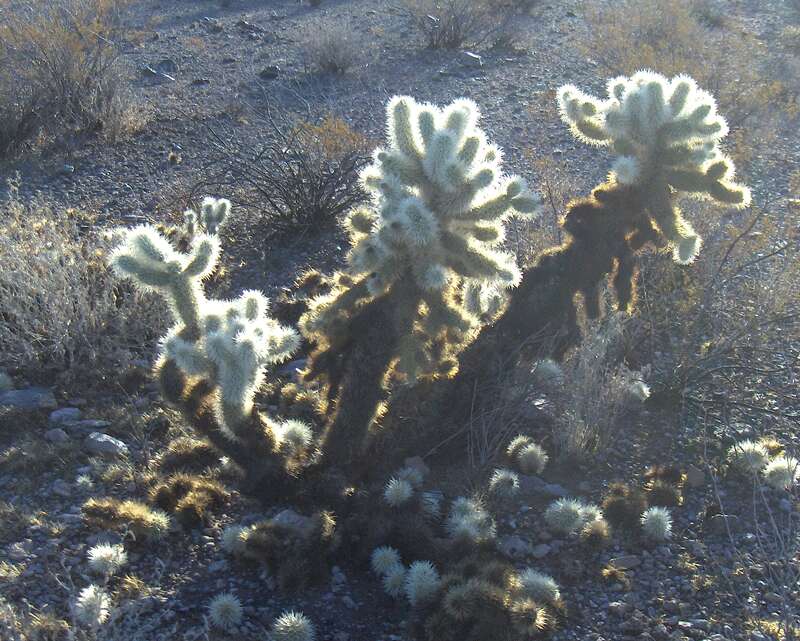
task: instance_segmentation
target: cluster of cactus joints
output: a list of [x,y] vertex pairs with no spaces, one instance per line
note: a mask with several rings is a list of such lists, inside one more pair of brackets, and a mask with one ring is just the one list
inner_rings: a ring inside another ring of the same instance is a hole
[[[596,318],[601,315],[601,299],[606,283],[610,280],[620,311],[630,311],[635,307],[638,254],[647,246],[661,247],[670,242],[669,227],[664,221],[676,211],[674,201],[677,192],[685,188],[676,181],[674,186],[663,180],[625,184],[613,176],[594,189],[590,197],[571,201],[561,222],[566,238],[561,246],[545,251],[534,265],[524,270],[520,284],[511,291],[508,303],[494,323],[483,331],[461,354],[459,372],[454,378],[420,390],[414,388],[397,395],[382,422],[385,434],[411,450],[436,445],[424,439],[426,434],[435,435],[436,443],[449,434],[442,434],[442,425],[455,429],[472,415],[496,411],[496,394],[484,393],[473,403],[475,389],[488,390],[520,355],[520,345],[524,345],[523,356],[541,356],[544,349],[557,361],[582,338],[578,318],[580,296],[586,317]],[[733,183],[729,172],[721,181],[734,193],[740,194],[729,205],[742,206],[748,202],[748,190]],[[421,405],[434,409],[416,421],[407,421]],[[603,112],[596,108],[593,123],[598,127],[605,122]],[[717,135],[713,145],[714,153],[729,167],[729,162],[719,151]],[[575,94],[574,88],[561,91],[562,103]],[[713,175],[723,165],[708,165]],[[678,249],[686,256],[687,246],[697,242],[693,241]],[[574,116],[577,107],[567,107]],[[707,96],[697,90],[693,95]]]
[[426,609],[416,622],[416,636],[433,641],[445,641],[467,639],[478,641],[517,641],[521,639],[535,639],[554,630],[563,614],[563,604],[559,598],[551,602],[533,597],[526,588],[521,576],[512,565],[491,551],[482,549],[464,558],[442,577],[438,598]]
[[137,501],[129,500],[122,501],[111,497],[97,499],[93,498],[86,501],[82,507],[82,516],[87,525],[106,530],[116,530],[123,529],[138,541],[154,541],[163,538],[168,532],[170,528],[170,519],[163,511],[151,508],[145,504]]
[[[420,378],[448,377],[456,373],[458,352],[474,337],[475,329],[499,310],[504,290],[518,283],[520,275],[513,257],[497,248],[503,241],[505,219],[514,214],[536,214],[540,204],[521,178],[502,175],[500,150],[487,142],[485,134],[477,127],[478,113],[476,104],[460,99],[444,109],[417,103],[410,97],[395,97],[388,104],[389,147],[376,151],[374,162],[361,175],[365,188],[372,194],[372,206],[351,211],[346,224],[352,243],[347,270],[336,278],[336,286],[329,294],[311,302],[309,311],[301,318],[301,331],[319,347],[313,356],[308,376],[326,375],[329,386],[337,386],[341,356],[349,353],[349,367],[358,370],[358,377],[375,379],[376,390],[358,395],[352,402],[364,406],[360,412],[350,412],[345,397],[338,398],[337,411],[360,437],[375,419],[380,390],[390,376],[411,383]],[[380,326],[381,334],[368,356],[357,353],[357,345],[374,337],[358,335],[366,320]],[[371,371],[366,368],[364,360],[376,361]]]
[[331,512],[321,511],[306,519],[301,519],[296,522],[285,522],[275,519],[263,520],[239,532],[236,545],[232,546],[232,552],[242,560],[263,563],[276,578],[281,589],[290,592],[321,581],[329,575],[329,559],[336,549],[340,541],[335,518]]
[[157,484],[151,489],[150,496],[151,502],[166,513],[174,514],[177,521],[186,529],[192,529],[208,522],[211,510],[221,507],[229,499],[229,494],[218,481],[211,479],[184,473],[178,473]]
[[641,71],[630,77],[619,77],[608,81],[608,99],[602,100],[586,94],[569,84],[559,90],[559,104],[562,117],[579,139],[590,144],[609,146],[617,155],[610,177],[614,182],[639,188],[647,194],[646,203],[649,214],[673,249],[674,259],[683,265],[692,262],[700,249],[701,239],[674,205],[672,194],[677,191],[710,198],[729,206],[747,206],[750,196],[747,188],[734,182],[734,164],[721,150],[718,143],[729,133],[726,122],[717,112],[713,95],[697,87],[694,80],[686,76],[677,76],[671,79],[652,72]]
[[294,330],[281,326],[267,316],[267,299],[257,291],[246,291],[237,300],[216,300],[205,297],[202,281],[214,271],[219,255],[219,240],[215,234],[228,216],[230,205],[226,200],[205,199],[196,224],[205,233],[195,233],[187,252],[178,251],[150,225],[141,226],[128,231],[124,241],[112,255],[111,264],[119,276],[132,278],[140,287],[156,291],[166,299],[173,312],[175,325],[163,340],[157,369],[165,398],[181,407],[194,428],[249,475],[258,479],[272,472],[276,478],[286,476],[286,458],[276,437],[279,427],[253,409],[253,396],[263,382],[266,368],[289,357],[299,344],[299,337]]

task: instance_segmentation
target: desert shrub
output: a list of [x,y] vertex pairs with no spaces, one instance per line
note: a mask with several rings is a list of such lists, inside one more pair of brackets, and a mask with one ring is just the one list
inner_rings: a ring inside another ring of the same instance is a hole
[[112,139],[134,126],[139,116],[124,78],[116,41],[123,31],[123,8],[126,0],[20,0],[0,9],[0,144],[0,155],[16,149],[40,131],[53,135],[72,130],[91,132],[101,131]]
[[[667,75],[688,74],[717,97],[720,112],[724,113],[734,135],[746,123],[755,140],[755,126],[768,133],[776,117],[787,111],[797,112],[797,90],[777,74],[766,45],[750,33],[734,28],[716,29],[708,27],[707,12],[698,13],[698,6],[690,0],[663,2],[659,0],[623,0],[609,5],[588,5],[589,38],[586,42],[587,53],[611,74],[629,73],[645,68]],[[741,146],[752,149],[752,140]]]
[[347,28],[327,26],[316,29],[306,43],[304,53],[307,67],[318,72],[330,74],[344,74],[358,62],[359,54],[357,42],[352,33]]
[[0,366],[18,371],[35,380],[57,375],[67,380],[95,371],[99,373],[107,366],[123,365],[142,353],[165,326],[160,305],[154,305],[150,296],[137,293],[129,286],[115,281],[106,265],[106,258],[111,245],[110,238],[96,230],[91,216],[74,210],[63,210],[41,199],[25,202],[20,197],[17,184],[11,182],[8,195],[1,203],[3,214],[0,224],[0,298],[4,301],[0,313]]
[[466,46],[475,46],[484,43],[494,34],[501,30],[506,21],[504,11],[498,11],[498,7],[488,0],[406,0],[406,6],[413,22],[423,36],[428,47],[434,49],[456,49]]
[[586,321],[581,344],[572,351],[561,365],[562,375],[544,385],[555,408],[553,438],[561,456],[583,458],[588,454],[608,446],[622,427],[623,419],[633,417],[641,407],[643,397],[638,391],[643,373],[633,371],[625,364],[626,342],[625,330],[626,318],[622,312],[615,312],[593,321]]
[[264,139],[256,143],[240,136],[235,129],[213,135],[208,149],[211,159],[200,181],[192,187],[190,196],[216,191],[226,194],[233,203],[257,214],[250,220],[260,228],[259,233],[269,236],[289,233],[298,234],[329,227],[340,219],[346,211],[366,200],[366,195],[359,181],[359,171],[369,162],[370,141],[337,116],[327,115],[318,122],[304,120],[284,111],[273,110],[256,119],[263,125]]

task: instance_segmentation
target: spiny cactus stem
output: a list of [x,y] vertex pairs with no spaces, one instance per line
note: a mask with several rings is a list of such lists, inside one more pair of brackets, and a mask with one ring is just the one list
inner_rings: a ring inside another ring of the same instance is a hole
[[200,329],[199,306],[203,301],[199,299],[198,293],[196,288],[192,281],[188,278],[181,278],[175,280],[171,287],[171,297],[175,307],[175,311],[185,327],[185,333],[182,337],[186,340],[191,341],[196,341],[200,335]]
[[[367,305],[351,319],[351,334],[354,338],[347,357],[349,364],[342,363],[346,371],[340,385],[341,391],[335,413],[326,428],[321,442],[322,459],[325,464],[341,465],[345,467],[362,458],[367,436],[376,421],[376,414],[386,394],[384,387],[386,374],[394,357],[399,339],[411,332],[420,296],[411,277],[407,275],[399,279],[388,293]],[[398,306],[399,300],[405,303],[400,310]]]

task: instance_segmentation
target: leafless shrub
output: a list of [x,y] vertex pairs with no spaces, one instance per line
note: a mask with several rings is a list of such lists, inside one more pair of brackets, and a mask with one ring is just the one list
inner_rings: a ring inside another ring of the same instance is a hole
[[297,234],[328,227],[355,205],[365,201],[366,195],[359,182],[359,173],[369,160],[370,144],[366,138],[349,127],[343,120],[329,115],[318,124],[308,122],[285,112],[273,110],[263,115],[262,121],[265,139],[257,143],[239,139],[234,132],[211,132],[210,160],[203,172],[204,176],[191,190],[190,198],[211,192],[224,193],[236,204],[262,216],[266,236],[291,233]]
[[19,197],[17,184],[11,183],[8,196],[1,204],[4,216],[0,222],[0,294],[0,366],[18,371],[32,379],[48,379],[56,375],[67,382],[94,372],[101,376],[105,367],[123,365],[131,359],[144,354],[166,327],[166,311],[158,300],[139,293],[130,286],[114,279],[105,263],[113,240],[96,231],[92,218],[74,210],[60,210],[41,200],[23,202]]
[[[539,379],[555,407],[554,442],[561,456],[582,459],[591,453],[607,447],[619,430],[622,419],[630,416],[640,409],[647,395],[641,385],[647,372],[632,372],[626,364],[625,324],[627,319],[623,313],[608,311],[603,318],[585,323],[583,340],[567,357],[561,365],[562,374],[556,377],[544,370],[540,375],[534,370],[534,377]],[[541,363],[537,366],[546,370],[547,364]]]
[[125,0],[13,0],[0,7],[0,155],[12,152],[40,132],[52,135],[71,130],[102,133],[112,139],[139,124],[140,116],[129,89],[125,83],[116,40],[124,29],[122,17]]
[[428,47],[434,49],[456,49],[466,46],[476,46],[482,44],[499,31],[504,22],[505,11],[498,13],[496,6],[488,0],[406,0],[406,5],[412,20],[424,36]]
[[306,43],[304,54],[307,66],[318,72],[330,74],[344,74],[357,63],[359,56],[358,46],[350,31],[340,27],[332,27],[327,25],[322,28],[314,31],[312,35]]

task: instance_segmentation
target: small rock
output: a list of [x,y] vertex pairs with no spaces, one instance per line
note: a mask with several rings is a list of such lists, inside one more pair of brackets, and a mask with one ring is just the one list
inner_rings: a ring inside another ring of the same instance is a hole
[[620,601],[615,601],[608,604],[608,610],[613,614],[619,616],[626,614],[631,609],[629,605]]
[[126,444],[119,440],[106,434],[98,432],[91,432],[84,442],[85,447],[90,453],[105,456],[122,456],[128,454],[128,448]]
[[308,531],[314,527],[314,525],[311,518],[299,514],[293,510],[289,509],[285,509],[271,519],[272,522],[281,525],[301,531]]
[[624,555],[610,559],[610,564],[619,569],[624,570],[634,569],[641,564],[641,559],[635,555]]
[[63,429],[59,428],[53,428],[44,432],[44,438],[50,442],[59,444],[69,441],[69,436]]
[[705,474],[701,469],[693,465],[689,465],[686,469],[686,483],[691,487],[696,488],[703,487],[706,481]]
[[65,498],[70,497],[73,493],[72,487],[65,480],[59,479],[52,483],[52,492],[57,495]]
[[80,420],[81,416],[81,410],[75,407],[64,407],[51,412],[48,419],[50,424],[55,425],[61,424],[67,422],[72,422]]
[[0,393],[8,391],[14,389],[14,384],[12,379],[5,370],[0,370]]
[[46,388],[36,387],[29,387],[29,388],[18,390],[10,390],[0,393],[0,405],[10,406],[20,409],[53,409],[57,407],[57,403],[52,391]]
[[98,432],[111,426],[111,422],[98,419],[83,419],[83,420],[67,422],[60,426],[73,435],[88,435],[94,432]]
[[510,558],[520,558],[528,555],[532,553],[530,543],[518,536],[514,535],[501,538],[498,543],[498,547],[503,554]]
[[[275,65],[270,65],[262,69],[259,73],[259,77],[264,80],[274,80],[278,78],[281,72],[280,66]],[[280,373],[280,370],[295,363],[300,361],[292,361],[278,370]],[[303,367],[305,367],[305,359],[299,359],[303,361]]]
[[565,488],[558,484],[546,484],[543,488],[543,493],[550,495],[550,496],[559,498],[569,496],[569,491]]
[[172,74],[178,72],[179,68],[176,62],[169,58],[164,58],[158,62],[155,66],[155,70],[163,74]]
[[543,558],[549,554],[552,549],[550,545],[543,543],[536,546],[531,550],[531,554],[534,558],[539,559]]

